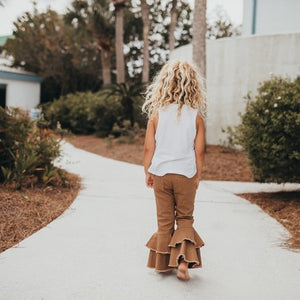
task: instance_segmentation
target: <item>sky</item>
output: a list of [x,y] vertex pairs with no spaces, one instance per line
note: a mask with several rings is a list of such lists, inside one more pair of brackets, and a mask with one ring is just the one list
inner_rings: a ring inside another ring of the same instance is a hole
[[[4,35],[8,35],[12,34],[13,28],[13,23],[17,18],[19,16],[26,11],[31,11],[33,6],[31,0],[2,0],[4,3],[4,7],[0,6],[0,36]],[[243,0],[207,0],[207,7],[208,15],[217,5],[221,5],[226,11],[228,15],[234,24],[237,25],[242,23],[243,11]],[[61,13],[65,12],[67,7],[73,0],[36,0],[38,9],[40,11],[46,10],[50,4],[51,8]],[[193,4],[194,0],[188,0]]]

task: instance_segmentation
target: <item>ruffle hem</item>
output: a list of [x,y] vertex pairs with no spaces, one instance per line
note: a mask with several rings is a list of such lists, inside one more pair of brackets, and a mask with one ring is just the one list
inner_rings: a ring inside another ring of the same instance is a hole
[[164,272],[180,266],[178,261],[181,255],[185,261],[188,262],[188,268],[201,268],[202,266],[200,248],[205,245],[205,244],[199,235],[193,227],[184,227],[182,228],[177,228],[172,235],[168,233],[155,232],[148,241],[145,246],[149,248],[150,252],[148,258],[147,266],[154,269],[159,272]]

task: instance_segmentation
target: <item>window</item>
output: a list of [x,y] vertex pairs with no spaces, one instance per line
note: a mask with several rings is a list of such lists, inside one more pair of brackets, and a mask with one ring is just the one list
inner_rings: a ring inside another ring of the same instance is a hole
[[6,105],[6,85],[4,84],[0,84],[0,107],[3,107],[3,109]]

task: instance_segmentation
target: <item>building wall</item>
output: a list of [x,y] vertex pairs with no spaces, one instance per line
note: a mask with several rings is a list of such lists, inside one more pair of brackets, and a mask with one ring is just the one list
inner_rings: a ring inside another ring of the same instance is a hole
[[0,84],[6,84],[6,106],[16,106],[28,110],[37,106],[40,102],[40,82],[33,82],[17,80],[10,79],[0,78]]
[[[256,0],[256,29],[254,34],[258,34],[291,33],[300,32],[300,19],[299,15],[300,9],[300,0]],[[253,12],[254,13],[253,9],[254,5],[253,4],[255,0],[244,0],[243,13],[243,35],[252,35]]]
[[[206,125],[207,129],[207,142],[210,144],[219,144],[226,140],[227,136],[222,132],[222,128],[237,125],[240,121],[239,112],[244,112],[246,101],[242,98],[250,91],[255,95],[259,82],[269,79],[271,74],[284,76],[288,75],[293,78],[300,74],[300,33],[296,34],[282,34],[274,35],[227,38],[215,40],[207,40],[207,90],[208,116]],[[188,45],[175,49],[171,54],[170,60],[176,59],[192,61],[192,46]]]

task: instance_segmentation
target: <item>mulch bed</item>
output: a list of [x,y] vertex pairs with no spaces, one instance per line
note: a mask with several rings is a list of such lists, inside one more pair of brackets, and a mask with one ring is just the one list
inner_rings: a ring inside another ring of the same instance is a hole
[[44,187],[24,188],[20,191],[16,191],[15,189],[6,185],[0,184],[0,253],[9,248],[17,244],[24,239],[48,224],[53,220],[59,216],[69,207],[76,197],[80,188],[80,178],[76,175],[68,174],[68,187],[58,187],[52,186]]
[[267,213],[274,218],[279,222],[289,231],[291,235],[289,239],[283,243],[283,247],[284,246],[291,249],[300,249],[300,191],[293,192],[287,192],[265,193],[256,193],[254,194],[250,193],[238,194],[242,197],[259,206]]

